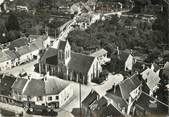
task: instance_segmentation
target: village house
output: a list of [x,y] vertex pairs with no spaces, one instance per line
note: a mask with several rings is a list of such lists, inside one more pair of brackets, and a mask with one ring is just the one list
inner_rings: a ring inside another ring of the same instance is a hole
[[31,35],[27,38],[28,37],[23,37],[15,40],[11,42],[7,43],[3,45],[2,46],[0,52],[1,56],[0,61],[0,71],[4,70],[11,69],[11,68],[23,63],[28,62],[31,60],[39,58],[39,55],[40,51],[52,43],[50,41],[54,39],[52,38],[51,40],[51,38],[47,36],[35,35]]
[[1,55],[0,60],[0,71],[1,71],[5,70],[10,69],[18,64],[18,55],[14,52],[8,49],[2,49],[4,50],[0,50],[0,57]]
[[69,80],[82,83],[85,84],[89,83],[95,78],[99,78],[101,71],[102,73],[102,68],[97,59],[97,58],[82,54],[71,51],[71,47],[68,41],[61,41],[61,40],[57,43],[59,44],[53,44],[58,46],[56,46],[51,48],[48,48],[39,61],[39,69],[40,73],[45,73],[49,72],[51,76],[52,75],[57,76],[66,80]]
[[34,57],[35,59],[37,54],[38,56],[38,48],[34,45],[27,45],[17,48],[15,48],[15,52],[18,53],[19,57],[19,62],[20,64],[25,63],[33,59]]
[[54,78],[35,79],[31,78],[26,79],[22,78],[17,78],[12,87],[12,95],[14,99],[27,102],[29,106],[29,104],[40,105],[44,105],[50,107],[59,108],[65,104],[73,95],[73,88],[71,84],[66,83],[60,79],[58,80],[57,80]]
[[146,70],[141,73],[142,78],[143,80],[143,84],[146,84],[144,85],[143,86],[143,91],[147,92],[150,96],[153,96],[153,92],[158,88],[158,83],[159,85],[160,78],[157,73],[152,70],[154,69],[147,68]]
[[11,95],[12,92],[10,91],[12,90],[11,87],[15,81],[16,79],[17,78],[12,75],[8,74],[3,73],[5,74],[0,74],[0,95],[4,95],[7,96]]
[[105,49],[101,49],[89,55],[95,57],[96,57],[101,65],[105,64],[105,63],[110,61],[111,60],[107,57],[107,53],[108,53]]
[[142,85],[141,81],[138,77],[138,74],[134,74],[134,75],[129,78],[128,78],[116,85],[114,85],[113,84],[112,89],[111,88],[108,92],[114,95],[121,97],[127,104],[126,114],[130,114],[133,110],[132,109],[134,108],[132,108],[135,101],[140,97],[142,90]]
[[[100,96],[96,91],[92,90],[87,97],[83,100],[82,105],[82,109],[84,109],[84,115],[86,116],[93,117],[97,116],[98,117],[104,117],[113,116],[124,117],[125,115],[125,114],[120,106],[122,106],[123,108],[124,109],[128,108],[127,107],[127,105],[125,101],[121,98],[114,95],[107,94],[104,96]],[[125,107],[127,108],[125,108],[124,107]]]

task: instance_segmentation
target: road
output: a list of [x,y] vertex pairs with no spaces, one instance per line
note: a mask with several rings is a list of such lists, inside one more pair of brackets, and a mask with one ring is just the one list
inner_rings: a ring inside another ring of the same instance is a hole
[[18,66],[15,67],[9,70],[1,71],[0,72],[1,73],[5,73],[14,74],[12,75],[16,76],[21,72],[24,70],[24,71],[28,71],[30,73],[34,71],[34,65],[39,62],[36,60],[30,62],[29,63]]
[[[111,86],[114,84],[116,84],[122,81],[123,80],[123,76],[118,74],[116,75],[109,74],[108,78],[104,83],[100,85],[92,83],[93,84],[85,85],[81,85],[81,100],[83,101],[90,92],[92,89],[98,92],[101,96],[105,95],[107,90],[113,87]],[[79,84],[71,81],[65,81],[71,83],[74,89],[74,96],[73,100],[72,100],[62,108],[65,108],[63,109],[69,112],[71,112],[73,108],[78,108],[80,107],[79,104],[80,106],[79,101]]]

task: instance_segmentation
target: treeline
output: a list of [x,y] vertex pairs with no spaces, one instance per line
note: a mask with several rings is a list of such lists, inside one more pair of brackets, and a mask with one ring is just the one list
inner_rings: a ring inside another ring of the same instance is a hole
[[[155,48],[160,48],[162,43],[163,43],[163,32],[157,30],[155,31],[152,30],[152,24],[147,22],[142,22],[138,19],[126,18],[118,18],[117,16],[113,16],[111,20],[101,21],[98,22],[94,24],[88,29],[84,31],[76,30],[72,32],[68,35],[68,39],[70,42],[74,51],[76,51],[84,53],[89,53],[92,51],[94,51],[99,48],[104,48],[110,52],[108,53],[112,53],[117,46],[121,49],[133,48],[140,47],[147,51],[151,50]],[[126,28],[126,26],[130,26],[131,29]]]

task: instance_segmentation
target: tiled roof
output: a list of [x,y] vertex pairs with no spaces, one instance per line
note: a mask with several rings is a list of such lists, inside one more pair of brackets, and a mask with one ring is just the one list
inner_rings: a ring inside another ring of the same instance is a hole
[[65,81],[61,80],[62,79],[57,80],[54,78],[48,78],[45,82],[45,89],[46,95],[58,94],[64,89],[68,86],[68,82],[67,84]]
[[22,47],[17,48],[16,53],[17,53],[21,56],[24,55],[28,53],[30,53],[29,47],[26,45],[24,46],[20,46]]
[[87,97],[83,100],[82,104],[87,107],[89,107],[93,102],[97,100],[97,98],[99,95],[96,91],[92,90]]
[[[120,109],[121,108],[121,110],[124,106],[126,110],[128,106],[127,104],[123,98],[112,94],[111,93],[107,93],[106,96],[107,97],[113,101],[115,103],[112,103],[115,107]],[[120,108],[118,107],[120,106]],[[119,106],[118,105],[119,103]]]
[[31,79],[26,88],[24,92],[24,95],[33,96],[37,96],[50,95],[54,95],[58,94],[68,86],[68,83],[65,82],[61,80],[57,80],[54,78],[48,78],[44,81],[43,79]]
[[[81,117],[86,117],[85,109],[81,108],[82,109],[78,108],[73,108],[71,113],[72,113],[74,117],[78,117],[83,116]],[[66,117],[66,116],[65,115],[65,117]]]
[[160,80],[160,77],[151,69],[149,68],[147,69],[141,73],[143,79],[148,81],[146,83],[150,90],[151,90],[156,86],[157,86]]
[[27,79],[21,78],[17,78],[12,86],[12,90],[13,89],[17,90],[22,91],[27,81]]
[[97,57],[101,56],[108,53],[107,52],[105,49],[101,49],[91,54],[90,55],[90,56]]
[[31,52],[35,51],[39,49],[36,45],[37,44],[30,43],[29,47],[28,45],[30,52]]
[[15,59],[19,57],[19,56],[16,52],[9,50],[5,50],[7,51],[4,51],[7,55],[11,57],[11,59]]
[[41,40],[43,41],[47,39],[47,35],[29,35],[29,37],[30,39]]
[[4,75],[6,74],[0,74],[0,81],[1,79],[0,86],[0,94],[6,95],[10,95],[9,94],[11,90],[11,88],[13,84],[16,79],[14,76]]
[[44,48],[44,44],[42,43],[48,38],[46,36],[42,36],[32,35],[33,36],[29,36],[31,37],[29,38],[36,39],[30,43],[37,45],[35,46],[41,49]]
[[11,42],[10,43],[8,47],[8,48],[13,49],[16,47],[20,47],[26,45],[29,41],[26,37],[22,37],[22,38],[17,39]]
[[[151,101],[153,102],[154,100],[152,97],[143,92],[142,92],[139,98],[136,102],[137,103],[135,103],[137,107],[137,105],[146,111],[151,113],[152,112],[155,110],[149,106],[152,104]],[[158,101],[157,103],[153,103],[155,104],[159,103]]]
[[35,79],[31,79],[28,84],[27,87],[26,87],[24,92],[23,93],[24,95],[31,96],[41,96],[45,95],[45,85],[43,80]]
[[58,52],[58,50],[54,48],[48,48],[47,50],[41,58],[40,61],[44,63],[46,63],[46,59],[50,57],[56,56]]
[[71,59],[69,63],[68,62],[68,67],[72,70],[77,72],[84,73],[84,74],[88,73],[89,70],[94,60],[94,57],[88,56],[83,54],[72,52],[71,53]]
[[125,117],[118,111],[120,110],[118,110],[111,104],[109,104],[108,107],[103,110],[102,117],[112,116],[119,117]]
[[0,51],[0,62],[4,62],[12,59],[11,58],[9,55],[2,51]]
[[136,89],[140,84],[141,86],[141,81],[139,80],[137,75],[132,76],[131,78],[127,78],[127,79],[119,83],[119,85],[122,97],[125,99],[128,99],[131,92]]

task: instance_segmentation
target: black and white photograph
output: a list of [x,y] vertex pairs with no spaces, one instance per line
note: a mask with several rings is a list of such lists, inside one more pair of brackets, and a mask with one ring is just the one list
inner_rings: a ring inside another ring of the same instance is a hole
[[0,117],[169,117],[169,0],[0,0]]

